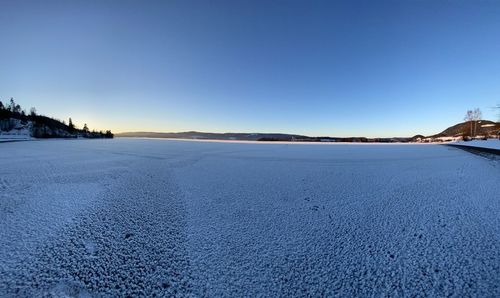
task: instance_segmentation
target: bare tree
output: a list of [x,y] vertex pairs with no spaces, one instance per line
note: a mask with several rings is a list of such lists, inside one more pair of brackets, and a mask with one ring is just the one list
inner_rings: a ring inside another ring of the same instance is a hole
[[466,114],[463,121],[470,122],[470,136],[472,136],[473,126],[474,114],[473,110],[467,110]]
[[476,131],[477,126],[477,122],[482,119],[482,113],[479,108],[475,108],[473,112],[474,128],[474,136],[476,136],[476,135],[477,129]]
[[482,118],[482,113],[480,109],[478,108],[476,108],[475,110],[474,108],[473,115],[475,121],[483,119]]

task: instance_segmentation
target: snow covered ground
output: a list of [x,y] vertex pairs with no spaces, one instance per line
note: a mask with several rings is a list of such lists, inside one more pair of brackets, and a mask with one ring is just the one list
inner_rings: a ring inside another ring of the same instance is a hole
[[124,296],[128,295],[201,296],[439,296],[500,296],[500,163],[455,148],[438,145],[363,145],[331,144],[327,145],[295,144],[196,142],[166,140],[117,139],[113,140],[60,140],[0,143],[0,296]]
[[34,138],[33,138],[28,135],[14,135],[4,134],[0,134],[0,142],[6,142],[19,141],[34,140]]
[[489,139],[487,140],[479,140],[467,141],[465,142],[463,141],[451,143],[449,144],[454,144],[458,145],[474,147],[485,148],[496,149],[500,150],[500,140],[496,139]]

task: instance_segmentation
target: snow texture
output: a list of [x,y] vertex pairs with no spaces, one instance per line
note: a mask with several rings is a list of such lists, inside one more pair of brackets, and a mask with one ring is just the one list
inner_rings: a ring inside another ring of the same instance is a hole
[[271,144],[115,139],[111,140],[57,140],[0,144],[0,296],[216,296],[466,296],[499,297],[500,290],[500,163],[451,147],[431,144],[423,145]]

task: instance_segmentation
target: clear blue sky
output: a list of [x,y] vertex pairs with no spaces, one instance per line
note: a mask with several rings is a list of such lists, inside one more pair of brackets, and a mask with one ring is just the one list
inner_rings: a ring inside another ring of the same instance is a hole
[[80,126],[87,122],[91,129],[111,129],[115,132],[130,131],[150,131],[279,132],[339,136],[404,136],[435,133],[462,120],[467,108],[480,107],[485,118],[495,120],[496,114],[491,108],[500,102],[500,1],[294,1],[253,0],[211,1],[112,1],[108,0],[60,1],[45,1],[2,0],[0,7],[0,99],[6,102],[12,95],[23,107],[35,106],[40,113],[63,119],[70,117]]

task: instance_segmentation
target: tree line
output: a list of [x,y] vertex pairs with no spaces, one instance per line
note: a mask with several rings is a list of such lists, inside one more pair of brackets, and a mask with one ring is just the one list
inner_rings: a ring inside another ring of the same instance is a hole
[[100,138],[113,138],[113,134],[111,130],[101,131],[90,130],[85,122],[83,129],[78,129],[74,124],[72,119],[70,117],[67,125],[64,120],[62,121],[42,115],[37,114],[36,108],[31,107],[28,114],[12,97],[9,102],[5,104],[0,100],[0,130],[12,130],[15,126],[15,122],[11,119],[16,119],[26,125],[31,121],[31,131],[33,137],[47,138],[54,137],[71,137]]

